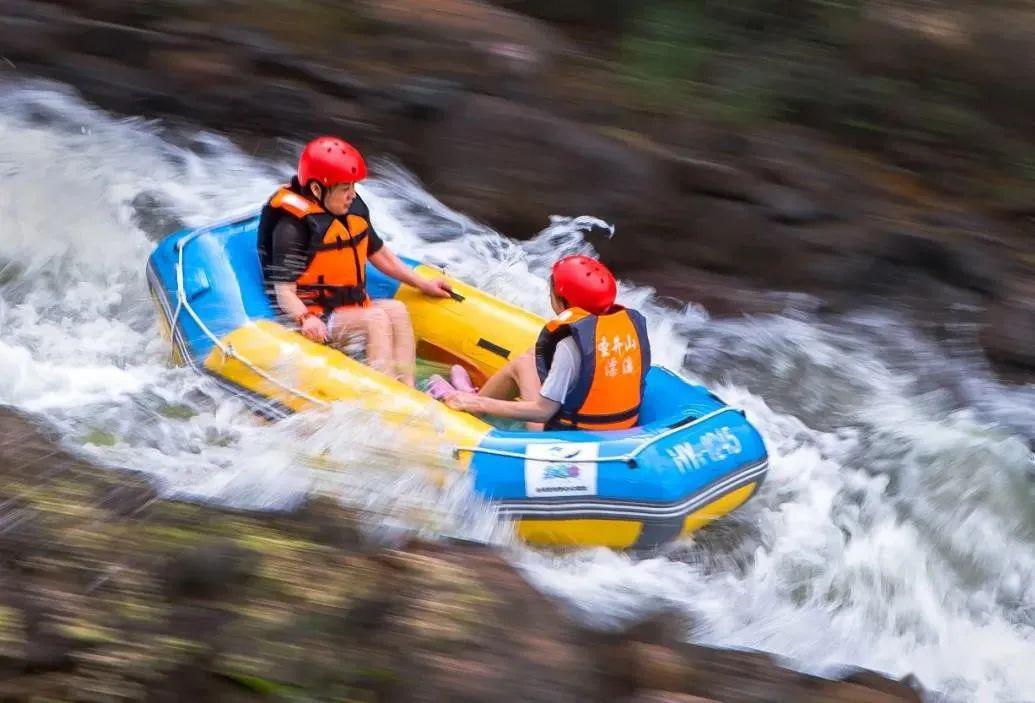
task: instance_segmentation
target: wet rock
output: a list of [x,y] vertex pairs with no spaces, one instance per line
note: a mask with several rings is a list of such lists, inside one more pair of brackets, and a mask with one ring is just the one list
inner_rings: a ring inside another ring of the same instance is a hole
[[916,700],[914,692],[904,693],[900,691],[888,692],[874,688],[842,682],[833,682],[818,680],[813,683],[807,694],[797,699],[805,703],[912,703]]
[[[266,81],[258,85],[241,85],[227,95],[222,95],[218,92],[208,95],[208,102],[217,110],[225,106],[226,121],[240,129],[253,130],[268,134],[284,133],[286,125],[290,125],[293,133],[300,136],[327,131],[327,118],[317,109],[318,97],[303,89],[296,83],[285,81]],[[218,104],[221,99],[224,105]]]
[[797,190],[781,186],[769,185],[757,190],[757,197],[761,204],[765,215],[770,220],[784,224],[795,225],[807,225],[826,220],[831,218],[831,214],[803,193]]
[[995,301],[989,308],[986,319],[986,325],[981,334],[981,342],[989,356],[997,361],[1035,370],[1035,280],[1029,279],[1015,282],[1000,300]]
[[361,14],[382,25],[410,36],[429,36],[441,40],[463,41],[485,57],[484,51],[503,42],[524,47],[531,51],[547,56],[572,50],[572,46],[563,36],[546,25],[533,19],[478,0],[440,0],[436,2],[410,2],[403,0],[367,0],[359,4]]
[[289,78],[303,82],[333,97],[350,100],[358,99],[368,94],[371,90],[364,81],[338,67],[334,67],[296,56],[279,55],[264,57],[258,62],[258,67],[270,75],[283,78]]
[[956,236],[950,241],[951,257],[941,276],[944,280],[957,286],[994,296],[999,293],[1008,277],[1008,267],[998,243],[984,237],[970,236]]
[[7,496],[4,501],[3,523],[0,532],[0,560],[9,568],[14,567],[21,568],[28,565],[32,559],[45,552],[47,543],[51,539],[39,511],[15,497]]
[[757,201],[758,184],[751,174],[731,166],[707,160],[678,155],[671,157],[669,164],[675,175],[676,181],[683,190],[721,198],[749,202]]
[[157,49],[149,55],[149,66],[157,73],[168,77],[169,81],[180,90],[189,91],[215,87],[217,90],[228,82],[233,81],[242,76],[247,69],[246,64],[227,52],[212,49],[186,48]]
[[48,628],[41,631],[34,636],[29,638],[25,645],[23,665],[23,672],[30,674],[49,673],[53,672],[68,671],[74,668],[76,651],[83,649],[83,645],[68,637],[52,631]]
[[997,292],[1006,273],[1006,267],[1001,257],[990,244],[940,231],[927,233],[917,230],[896,229],[874,231],[869,244],[872,251],[881,259],[894,263],[925,270],[934,276],[948,283],[982,292],[993,293]]
[[231,24],[216,24],[206,23],[203,30],[206,35],[220,44],[233,46],[239,50],[244,49],[255,61],[272,60],[276,57],[293,58],[299,56],[290,47],[264,32]]
[[592,133],[579,125],[538,110],[488,96],[472,96],[440,122],[429,128],[423,144],[425,180],[446,203],[475,218],[493,223],[512,235],[530,234],[544,227],[550,215],[591,213],[622,228],[632,228],[655,215],[653,200],[665,184],[658,181],[656,165],[649,157],[617,141]]
[[624,27],[626,21],[631,19],[637,9],[634,3],[629,3],[622,0],[569,0],[565,2],[557,2],[550,0],[493,0],[495,4],[552,22],[580,25],[613,30]]
[[665,260],[721,273],[757,275],[767,279],[772,272],[774,259],[789,259],[788,244],[782,237],[774,236],[773,230],[757,208],[743,203],[701,196],[684,198],[683,204],[686,208],[681,236],[674,237],[656,251],[657,260]]
[[173,211],[171,206],[160,194],[150,191],[143,191],[135,196],[130,204],[133,209],[132,217],[134,224],[142,230],[152,241],[156,241],[168,234],[183,228],[185,224]]
[[688,694],[675,693],[668,690],[646,690],[638,693],[632,697],[627,699],[627,703],[720,703],[712,699],[708,699]]
[[70,28],[69,39],[65,49],[105,58],[114,59],[131,66],[142,66],[146,64],[151,52],[161,48],[168,48],[184,45],[184,41],[178,37],[160,32],[119,24],[86,19],[75,19]]
[[674,610],[664,610],[656,613],[627,627],[623,633],[623,637],[632,641],[651,644],[664,645],[683,641],[691,630],[692,624],[689,618],[685,613]]
[[842,677],[843,681],[861,686],[895,696],[904,703],[924,703],[920,693],[914,683],[915,681],[911,675],[897,682],[873,671],[860,669]]
[[255,567],[255,554],[227,540],[189,549],[178,554],[168,561],[163,569],[165,592],[170,600],[189,599],[215,599],[225,597],[250,578]]
[[684,615],[672,612],[661,612],[621,631],[613,632],[583,631],[582,635],[584,646],[588,648],[597,664],[600,688],[614,698],[633,695],[640,688],[660,688],[680,691],[685,690],[691,670],[689,662],[676,649],[689,630],[689,624]]
[[[816,300],[806,295],[774,291],[748,283],[744,278],[733,275],[717,273],[670,262],[643,271],[623,269],[622,277],[637,284],[649,281],[649,285],[655,289],[663,302],[680,309],[689,304],[698,305],[714,316],[768,314],[783,313],[790,309],[815,309]],[[716,528],[709,528],[713,533]]]
[[337,501],[325,496],[312,496],[297,511],[292,518],[297,530],[303,530],[312,541],[342,550],[355,550],[363,544],[363,536],[353,514],[344,508]]
[[50,76],[70,83],[88,99],[107,109],[134,115],[151,112],[166,113],[176,109],[176,98],[163,88],[161,80],[114,60],[64,52],[55,61],[54,66],[47,71]]
[[58,55],[66,31],[58,24],[35,18],[9,17],[0,16],[0,58],[0,77],[17,69],[17,62],[24,60],[39,64],[49,64],[51,57]]
[[158,12],[175,4],[183,5],[182,0],[153,0],[147,3],[127,3],[120,0],[52,0],[46,3],[35,2],[34,5],[53,5],[72,10],[81,15],[96,20],[107,22],[125,22],[132,25],[134,21],[141,19],[140,10],[140,5],[146,5],[154,12]]
[[157,499],[157,492],[143,481],[138,486],[130,483],[106,487],[98,491],[98,502],[97,507],[103,509],[109,514],[117,518],[125,518],[134,516]]
[[637,688],[658,689],[669,691],[684,691],[693,670],[684,657],[676,650],[663,645],[635,642],[629,645],[633,671],[633,679]]
[[431,76],[411,76],[390,87],[377,91],[375,99],[383,110],[392,114],[421,122],[442,119],[463,99],[463,87],[459,82]]
[[397,594],[389,593],[385,594],[376,594],[367,598],[357,600],[346,610],[342,613],[338,627],[341,633],[351,639],[361,640],[373,636],[384,628],[394,609],[398,607],[400,601]]

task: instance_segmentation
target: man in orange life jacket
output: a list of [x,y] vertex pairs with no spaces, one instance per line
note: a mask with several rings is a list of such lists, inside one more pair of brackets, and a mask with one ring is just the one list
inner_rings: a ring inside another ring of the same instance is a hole
[[[568,256],[556,262],[551,274],[551,304],[557,316],[544,327],[533,351],[516,358],[489,379],[477,394],[454,391],[439,384],[438,389],[446,404],[454,409],[526,421],[533,430],[545,422],[545,429],[615,430],[633,427],[638,421],[645,377],[652,361],[644,317],[639,312],[614,305],[617,287],[612,273],[597,260],[584,256]],[[468,385],[458,374],[455,366],[452,378],[454,386]]]
[[301,333],[312,341],[342,344],[357,333],[366,335],[368,364],[413,386],[416,346],[411,322],[405,306],[397,300],[370,300],[365,288],[365,268],[367,261],[383,273],[434,297],[448,297],[452,291],[447,281],[421,278],[386,247],[371,224],[368,207],[356,191],[355,184],[367,176],[367,168],[361,153],[345,141],[334,137],[319,137],[308,144],[302,152],[296,178],[275,193],[263,209],[259,226],[258,247],[268,291],[280,309],[300,326]]

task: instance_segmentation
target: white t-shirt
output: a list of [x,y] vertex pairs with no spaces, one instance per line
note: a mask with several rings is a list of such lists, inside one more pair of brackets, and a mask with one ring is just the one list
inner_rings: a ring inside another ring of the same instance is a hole
[[540,396],[563,404],[568,394],[572,391],[578,380],[581,363],[580,355],[576,344],[573,338],[569,336],[560,341],[556,346],[552,363],[540,391]]

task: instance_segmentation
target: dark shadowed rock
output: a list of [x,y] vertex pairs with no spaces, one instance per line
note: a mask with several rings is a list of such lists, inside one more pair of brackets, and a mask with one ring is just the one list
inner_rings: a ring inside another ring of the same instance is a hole
[[149,65],[157,74],[165,76],[178,92],[195,92],[208,89],[217,90],[245,73],[248,67],[246,63],[233,54],[215,49],[185,46],[173,48],[157,48],[149,54]]
[[940,230],[928,233],[919,227],[915,230],[899,229],[874,231],[868,245],[876,256],[888,262],[921,269],[950,284],[987,293],[997,293],[1007,272],[1004,260],[991,242],[986,242]]
[[164,574],[165,592],[170,599],[212,599],[227,596],[251,577],[257,555],[229,541],[224,541],[193,548],[182,552],[169,560],[163,570]]
[[1029,279],[1017,282],[1008,289],[1002,299],[995,302],[989,308],[986,320],[987,324],[982,333],[981,338],[982,343],[989,356],[995,360],[1019,366],[1035,369],[1035,281]]
[[0,77],[17,69],[17,62],[24,60],[39,64],[48,64],[61,52],[61,45],[67,31],[60,23],[41,19],[7,16],[0,16],[0,54],[6,61],[0,60]]
[[133,210],[132,218],[135,225],[145,232],[149,238],[155,241],[174,231],[181,229],[185,226],[183,222],[173,211],[169,203],[164,201],[160,194],[149,191],[145,191],[136,195],[130,203]]
[[7,569],[24,567],[35,557],[44,552],[51,537],[48,533],[42,517],[37,510],[11,496],[4,496],[4,504],[3,529],[0,533],[0,560]]
[[787,244],[779,236],[774,236],[772,230],[757,208],[747,204],[701,196],[693,196],[683,200],[687,208],[684,230],[663,248],[667,259],[721,273],[756,274],[764,275],[772,269],[773,262],[787,254]]
[[124,484],[105,487],[97,491],[97,507],[104,510],[114,518],[126,518],[135,516],[157,499],[157,492],[142,481],[140,484]]
[[782,224],[797,225],[807,225],[826,220],[831,218],[830,212],[818,205],[814,200],[798,190],[778,185],[767,185],[757,190],[757,197],[761,204],[766,217],[771,220]]
[[633,696],[626,699],[627,703],[720,703],[712,699],[708,699],[688,694],[681,694],[666,690],[647,690],[639,692]]
[[651,644],[666,645],[684,641],[692,629],[692,623],[688,615],[680,611],[674,610],[665,610],[654,614],[630,626],[624,630],[623,636],[630,640]]
[[669,159],[669,167],[674,172],[676,181],[683,191],[698,193],[715,197],[748,202],[757,202],[758,183],[751,174],[729,165],[687,156],[673,155]]
[[404,0],[366,0],[359,4],[359,11],[370,20],[410,35],[427,36],[465,43],[485,59],[494,46],[510,44],[524,47],[545,57],[575,49],[562,34],[542,22],[479,0],[439,0],[435,2],[412,2]]
[[352,100],[360,98],[369,93],[370,88],[364,81],[339,67],[335,67],[292,55],[275,54],[271,56],[265,55],[257,61],[258,68],[269,75],[301,81],[333,97]]
[[625,22],[631,18],[637,9],[636,4],[620,0],[568,0],[564,3],[550,0],[494,0],[494,4],[502,6],[552,22],[575,24],[610,30],[622,28]]
[[524,236],[543,228],[552,214],[593,214],[624,229],[652,218],[664,183],[658,179],[656,165],[647,155],[549,113],[486,96],[471,96],[443,120],[429,128],[423,146],[423,170],[430,188],[450,205],[475,218],[495,224],[511,235]]
[[843,681],[868,688],[895,696],[904,703],[923,703],[923,699],[918,689],[914,687],[912,676],[900,681],[895,681],[872,671],[860,669],[842,677]]
[[28,638],[24,651],[23,671],[29,674],[68,671],[74,668],[76,651],[83,648],[76,641],[57,632],[48,626],[39,628],[38,632]]
[[[303,134],[321,131],[326,125],[326,119],[317,108],[318,97],[303,89],[296,83],[285,81],[267,81],[257,85],[246,85],[234,90],[227,101],[229,122],[244,130],[255,130],[265,133],[283,133],[285,125],[291,125],[294,132]],[[221,98],[218,92],[211,95],[211,101],[216,102]]]
[[114,59],[132,66],[140,66],[145,65],[151,52],[160,49],[186,45],[184,40],[176,36],[126,25],[85,19],[76,19],[71,25],[65,50],[71,50],[105,58]]
[[52,67],[45,71],[49,76],[70,83],[89,100],[106,109],[132,115],[172,112],[177,106],[177,100],[163,85],[163,81],[115,60],[62,52]]
[[429,76],[410,76],[395,84],[373,91],[367,102],[376,104],[383,111],[401,117],[421,122],[442,119],[459,103],[463,101],[463,86],[457,81]]

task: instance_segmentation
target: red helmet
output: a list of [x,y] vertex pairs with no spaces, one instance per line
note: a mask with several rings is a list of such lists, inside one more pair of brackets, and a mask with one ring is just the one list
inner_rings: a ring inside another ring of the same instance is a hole
[[613,275],[608,268],[597,260],[584,255],[574,255],[562,258],[555,263],[552,269],[552,283],[555,294],[566,301],[569,305],[583,309],[592,314],[602,314],[613,306],[617,293],[617,286]]
[[352,183],[366,179],[367,169],[364,159],[357,149],[340,138],[329,136],[323,136],[315,139],[308,143],[302,152],[298,167],[298,180],[304,186],[314,180],[327,187],[343,183]]

